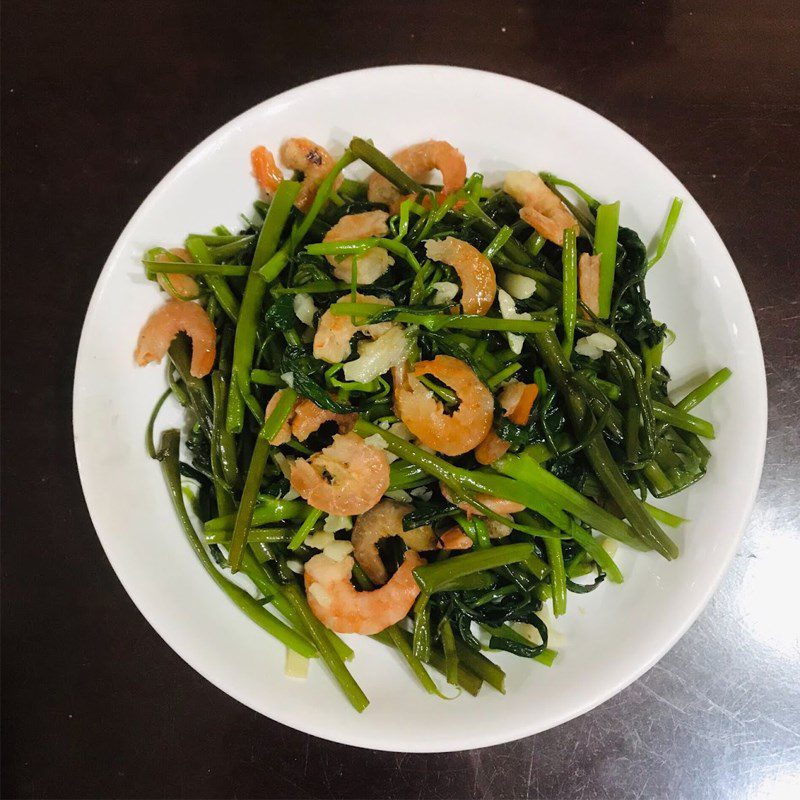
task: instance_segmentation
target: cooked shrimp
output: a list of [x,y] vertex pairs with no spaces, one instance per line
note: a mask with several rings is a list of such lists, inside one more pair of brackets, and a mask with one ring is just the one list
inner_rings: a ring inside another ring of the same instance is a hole
[[[303,173],[304,179],[300,190],[295,201],[295,206],[303,212],[307,211],[313,202],[319,186],[331,170],[335,162],[326,149],[310,140],[305,138],[290,138],[281,146],[280,157],[286,167]],[[339,175],[335,183],[335,188],[341,185],[342,177]]]
[[355,433],[335,434],[332,444],[305,460],[297,458],[291,466],[290,481],[293,488],[312,506],[327,513],[346,516],[364,513],[377,504],[389,486],[389,463],[383,451],[366,443]]
[[[325,235],[323,242],[354,240],[375,236],[382,237],[388,232],[387,213],[382,211],[371,211],[363,213],[343,216]],[[376,247],[357,257],[357,281],[359,285],[372,283],[385,273],[390,265],[395,263],[386,250],[380,247]],[[344,281],[350,282],[352,278],[353,255],[339,260],[334,256],[326,256],[333,269],[334,276]]]
[[291,434],[300,441],[305,441],[311,434],[315,432],[326,422],[334,421],[338,424],[339,433],[346,433],[351,431],[358,417],[357,413],[338,414],[321,408],[308,398],[301,398],[295,405],[291,422]]
[[473,545],[472,539],[466,534],[460,526],[454,525],[439,536],[439,548],[445,550],[463,550],[470,549]]
[[135,356],[136,361],[141,367],[153,361],[159,362],[167,352],[173,339],[179,331],[183,331],[192,339],[192,354],[190,370],[191,376],[202,378],[212,370],[216,354],[216,330],[206,311],[196,303],[171,299],[152,314],[143,327],[139,335]]
[[[526,384],[516,381],[512,381],[505,386],[499,398],[504,411],[504,415],[517,425],[526,425],[528,421],[533,404],[538,394],[538,388],[536,384]],[[490,430],[486,437],[475,450],[475,456],[477,461],[482,464],[491,464],[507,452],[509,448],[509,443],[499,437],[494,430]]]
[[505,416],[510,417],[511,412],[514,412],[522,399],[528,385],[521,382],[512,380],[505,385],[499,396],[499,401],[505,412]]
[[497,288],[495,272],[491,262],[485,255],[467,242],[448,236],[445,240],[430,240],[426,242],[426,253],[429,258],[452,266],[458,275],[462,289],[461,303],[464,313],[483,315],[487,313],[495,299]]
[[595,315],[599,315],[600,262],[601,260],[599,255],[590,255],[584,252],[580,257],[578,264],[579,288],[580,299],[588,306]]
[[[469,451],[480,443],[491,428],[493,413],[493,399],[491,393],[467,364],[456,358],[445,355],[438,355],[433,360],[416,362],[411,373],[403,367],[394,369],[394,402],[395,412],[412,433],[424,444],[446,455],[455,456]],[[431,391],[417,379],[423,375],[432,375],[454,390],[460,401],[458,409],[452,414],[446,414],[442,404]]]
[[414,551],[407,551],[402,565],[385,585],[372,591],[357,591],[350,580],[354,563],[353,558],[348,556],[338,562],[322,554],[314,556],[305,564],[304,577],[309,606],[316,617],[329,629],[339,633],[376,634],[406,617],[418,595],[420,590],[413,576],[413,569],[425,563]]
[[[284,444],[290,440],[292,434],[290,424],[291,417],[293,412],[290,413],[275,436],[270,441],[270,445],[277,446]],[[267,419],[274,410],[283,393],[283,390],[278,390],[272,396],[267,404],[265,411],[265,419]]]
[[510,447],[509,443],[499,437],[494,430],[490,430],[484,439],[474,451],[475,458],[480,464],[487,465],[491,464],[504,455]]
[[384,585],[389,577],[377,548],[378,541],[396,535],[402,538],[408,548],[415,551],[430,550],[436,548],[436,540],[431,525],[421,526],[407,531],[403,529],[403,517],[412,511],[412,506],[385,498],[374,507],[357,518],[351,536],[355,559],[375,584]]
[[[473,541],[463,530],[459,525],[455,525],[439,536],[439,549],[448,550],[463,550],[470,549],[473,545]],[[487,520],[486,523],[490,539],[504,538],[510,534],[512,529],[508,526],[493,520]]]
[[284,177],[276,163],[272,152],[263,146],[258,146],[251,151],[251,162],[253,174],[263,191],[269,195],[273,194]]
[[[385,333],[392,327],[393,323],[389,322],[358,326],[353,324],[350,316],[333,315],[329,310],[324,313],[319,322],[313,341],[313,354],[315,358],[331,363],[337,363],[345,360],[351,352],[351,340],[357,331],[361,332],[374,339]],[[356,294],[357,302],[368,303],[375,303],[389,306],[393,305],[392,300],[366,295]],[[350,302],[351,294],[341,298],[336,302]]]
[[[308,398],[300,398],[295,403],[288,416],[277,433],[269,442],[274,446],[285,444],[293,436],[300,441],[305,441],[311,434],[315,432],[326,422],[334,421],[338,424],[339,433],[346,433],[351,431],[358,414],[337,414],[321,408]],[[284,390],[278,390],[270,399],[265,410],[265,419],[270,415],[276,406]]]
[[[513,501],[483,493],[478,493],[474,496],[476,501],[498,515],[507,515],[516,513],[525,509],[524,505]],[[447,486],[440,483],[440,490],[445,499],[449,502],[455,503],[457,507],[464,511],[468,518],[474,515],[483,516],[482,512],[472,505],[467,500],[455,501]]]
[[[458,150],[446,141],[430,140],[404,149],[392,155],[392,161],[413,179],[420,182],[433,170],[438,170],[442,176],[443,186],[440,199],[460,189],[464,184],[466,177],[466,165],[464,157]],[[393,184],[376,172],[370,176],[368,187],[368,198],[371,202],[386,204],[392,213],[398,213],[403,196]]]
[[544,237],[558,245],[563,246],[563,230],[571,228],[579,232],[578,222],[555,193],[534,173],[527,170],[507,173],[503,187],[504,191],[521,204],[520,217]]
[[[180,300],[189,300],[196,299],[200,293],[199,285],[191,275],[176,273],[158,273],[155,278],[163,290]],[[190,263],[192,259],[188,251],[183,248],[172,248],[170,253],[185,262]],[[168,263],[173,260],[165,253],[158,254],[155,260],[164,263]]]

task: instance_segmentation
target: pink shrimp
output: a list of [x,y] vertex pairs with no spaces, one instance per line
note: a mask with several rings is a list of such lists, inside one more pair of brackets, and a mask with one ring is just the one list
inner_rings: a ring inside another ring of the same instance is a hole
[[[466,165],[464,157],[458,150],[446,141],[429,140],[403,149],[392,156],[392,161],[412,178],[418,182],[423,180],[433,170],[438,170],[442,174],[443,188],[439,198],[441,199],[463,187],[466,177]],[[397,213],[404,196],[387,179],[377,173],[373,173],[370,177],[368,187],[368,198],[371,202],[386,204],[393,214]]]
[[413,570],[426,562],[413,551],[407,551],[402,565],[386,584],[372,591],[357,591],[350,580],[354,563],[353,557],[348,556],[338,562],[323,554],[316,555],[305,564],[304,579],[309,606],[316,617],[329,629],[339,633],[376,634],[406,617],[419,594],[420,590],[413,576]]
[[464,313],[471,314],[485,315],[491,307],[496,295],[497,289],[495,272],[491,262],[485,255],[467,242],[449,236],[442,241],[430,240],[426,242],[426,253],[429,258],[446,264],[454,268],[461,283],[462,289],[461,303]]
[[[455,525],[447,530],[439,536],[439,549],[448,550],[463,550],[470,549],[473,545],[473,541],[463,530],[459,525]],[[486,523],[490,539],[504,538],[510,534],[512,529],[508,526],[493,520],[487,520]]]
[[[300,441],[305,441],[311,434],[315,432],[326,422],[334,421],[338,424],[339,433],[346,433],[351,430],[357,418],[357,414],[337,414],[321,408],[308,398],[300,398],[295,403],[287,418],[276,435],[270,442],[274,446],[285,444],[293,436]],[[279,389],[270,399],[265,410],[265,419],[271,414],[284,391]]]
[[[293,488],[312,506],[327,513],[345,516],[364,513],[377,504],[387,489],[390,481],[389,463],[383,451],[365,443],[361,437],[352,432],[334,435],[332,444],[307,459],[296,459],[291,466],[290,481]],[[330,475],[330,480],[325,479],[325,474]]]
[[456,550],[465,550],[470,549],[473,545],[472,539],[466,534],[460,526],[454,525],[439,536],[439,548],[445,550],[451,551]]
[[591,310],[595,315],[599,315],[600,264],[601,260],[599,255],[590,255],[584,252],[580,257],[578,264],[579,290],[580,298]]
[[412,511],[412,506],[385,498],[373,508],[357,517],[351,536],[355,559],[374,583],[381,585],[387,583],[388,575],[377,548],[378,542],[387,537],[398,536],[402,538],[408,548],[415,551],[431,550],[436,547],[436,540],[431,525],[425,525],[409,530],[403,529],[403,517]]
[[508,172],[502,189],[522,206],[519,213],[520,217],[544,237],[558,245],[563,246],[563,230],[570,228],[580,231],[577,221],[560,199],[535,173],[528,171]]
[[[487,507],[490,511],[503,516],[516,513],[525,509],[525,506],[517,502],[483,493],[476,493],[475,500],[482,505]],[[463,500],[456,502],[446,485],[440,483],[440,490],[445,499],[449,502],[455,503],[457,507],[464,511],[468,518],[474,515],[483,516],[482,512],[470,504],[468,500]]]
[[358,417],[357,413],[339,414],[323,409],[307,398],[300,398],[293,409],[291,424],[291,434],[300,441],[304,441],[324,424],[331,421],[336,422],[340,433],[346,433],[351,431]]
[[[393,323],[389,322],[358,326],[353,324],[351,317],[332,314],[329,309],[320,318],[313,342],[313,354],[315,358],[332,363],[344,361],[351,352],[351,340],[357,331],[361,332],[374,339],[387,332],[392,327]],[[394,305],[390,300],[367,295],[356,294],[357,302],[380,304],[390,306]],[[350,302],[352,296],[346,295],[336,302]]]
[[[385,236],[388,231],[387,219],[388,213],[381,211],[369,211],[367,212],[343,216],[326,234],[323,241],[328,242],[355,240],[376,236],[380,237]],[[393,261],[386,250],[380,247],[374,247],[357,257],[357,283],[360,285],[372,283],[385,273]],[[344,281],[350,282],[352,278],[353,255],[337,260],[337,256],[327,256],[328,262],[332,265],[334,276]]]
[[[504,387],[499,399],[505,413],[504,415],[517,425],[527,425],[533,404],[538,394],[538,386],[534,384],[528,384],[512,381]],[[509,448],[509,443],[499,437],[494,430],[490,430],[486,437],[475,450],[475,459],[482,464],[491,464],[505,454]]]
[[251,151],[251,163],[254,175],[257,181],[264,192],[269,195],[273,194],[284,177],[277,165],[272,152],[263,146],[258,146]]
[[167,352],[173,339],[179,331],[183,331],[192,339],[192,354],[190,370],[191,375],[198,378],[207,375],[213,367],[216,354],[216,329],[204,309],[196,303],[171,299],[152,314],[143,327],[139,335],[135,356],[136,361],[141,367],[153,361],[159,362]]
[[[334,160],[325,148],[306,138],[289,138],[282,146],[280,152],[281,159],[286,167],[303,173],[304,179],[300,190],[295,201],[295,207],[306,213],[313,202],[320,185],[334,166]],[[341,184],[342,178],[340,174],[334,185],[336,189]]]
[[[200,288],[195,279],[190,275],[179,273],[158,273],[155,278],[163,290],[177,299],[182,300],[196,300],[200,293]],[[187,263],[192,263],[192,257],[185,248],[172,248],[168,253],[160,253],[155,260],[164,263],[174,263],[174,259],[170,258],[170,254]]]
[[[438,355],[433,360],[416,362],[411,373],[403,367],[393,369],[395,412],[412,433],[424,444],[450,456],[460,455],[472,449],[482,441],[491,428],[494,404],[492,394],[467,364],[456,358],[445,355]],[[454,390],[460,401],[458,409],[452,414],[446,414],[442,404],[429,389],[417,379],[424,375],[432,375]]]

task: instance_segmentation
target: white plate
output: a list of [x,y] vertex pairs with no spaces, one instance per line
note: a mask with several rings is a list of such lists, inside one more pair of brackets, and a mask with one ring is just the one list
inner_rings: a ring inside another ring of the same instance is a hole
[[[74,432],[79,469],[90,513],[111,564],[136,605],[168,644],[208,680],[246,705],[288,726],[338,742],[393,751],[449,751],[492,745],[539,732],[583,713],[617,693],[654,664],[683,634],[705,606],[735,552],[759,483],[765,443],[766,394],[763,358],[751,308],[734,264],[710,221],[681,184],[654,156],[614,125],[589,110],[551,91],[500,75],[440,66],[400,66],[357,71],[307,84],[256,106],[217,131],[186,156],[160,183],[135,214],[109,256],[89,306],[78,353],[74,391]],[[322,667],[314,663],[306,683],[283,677],[284,649],[257,628],[209,581],[188,546],[171,509],[158,466],[146,456],[142,437],[151,406],[163,387],[163,369],[135,367],[132,356],[139,327],[162,298],[143,277],[141,252],[155,244],[178,245],[187,232],[206,231],[221,223],[236,228],[239,211],[247,212],[258,191],[250,173],[249,152],[257,143],[277,148],[284,137],[306,135],[339,154],[352,135],[370,137],[385,152],[432,137],[452,141],[466,156],[469,170],[481,170],[491,185],[511,169],[545,169],[572,179],[603,200],[622,199],[621,223],[638,230],[645,240],[661,228],[672,196],[684,198],[684,210],[667,254],[647,280],[656,318],[668,321],[678,338],[664,357],[678,387],[727,365],[735,376],[700,409],[718,429],[708,476],[669,506],[692,520],[676,534],[682,556],[671,564],[654,555],[621,554],[625,584],[604,586],[589,596],[569,595],[570,613],[555,626],[564,639],[552,669],[509,656],[498,658],[508,673],[506,697],[486,687],[479,695],[445,702],[423,694],[394,653],[369,640],[356,639],[353,671],[372,703],[361,716],[353,711]]]

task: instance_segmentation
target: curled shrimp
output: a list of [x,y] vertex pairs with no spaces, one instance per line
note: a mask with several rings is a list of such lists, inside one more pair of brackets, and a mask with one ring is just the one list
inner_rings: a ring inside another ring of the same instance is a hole
[[387,489],[390,481],[389,463],[383,451],[365,443],[361,437],[352,432],[334,435],[332,444],[307,459],[296,459],[291,466],[290,481],[293,488],[312,506],[327,513],[344,516],[362,514],[377,504]]
[[[377,236],[382,237],[388,232],[387,213],[382,211],[370,211],[362,213],[343,216],[326,234],[323,241],[328,242],[354,240]],[[393,260],[384,248],[374,247],[357,257],[357,281],[359,285],[372,283],[385,273]],[[339,260],[334,256],[327,256],[328,262],[332,265],[334,276],[344,281],[350,282],[352,278],[353,255]]]
[[[491,393],[467,364],[456,358],[445,355],[437,355],[433,360],[417,362],[410,373],[405,367],[394,368],[394,405],[396,413],[411,432],[424,444],[450,456],[460,455],[472,449],[482,441],[491,428],[494,404]],[[442,404],[431,391],[417,379],[424,375],[431,375],[455,391],[460,401],[458,409],[453,414],[446,414]]]
[[[356,332],[361,332],[374,339],[385,333],[392,327],[393,323],[389,322],[358,326],[354,324],[350,316],[335,315],[329,310],[324,313],[319,322],[313,341],[313,354],[315,358],[331,363],[338,363],[344,361],[351,352],[351,340]],[[390,306],[394,305],[390,300],[367,295],[356,294],[357,302],[368,303],[375,303]],[[350,302],[351,296],[347,294],[336,302]]]
[[[442,174],[443,186],[439,200],[463,187],[466,177],[466,165],[464,157],[458,150],[446,141],[429,140],[406,148],[394,154],[391,158],[393,162],[417,182],[424,180],[429,172],[436,169]],[[373,173],[370,177],[368,185],[368,198],[371,202],[385,204],[393,214],[398,213],[403,196],[396,187],[385,178],[377,173]]]
[[[179,273],[158,273],[155,278],[163,290],[177,299],[182,300],[196,300],[200,293],[200,288],[195,279],[190,275]],[[191,263],[193,259],[185,248],[172,248],[169,253],[187,263]],[[168,263],[172,261],[167,253],[160,253],[155,260],[164,263]]]
[[[445,550],[463,550],[470,549],[473,545],[473,541],[463,530],[459,525],[455,525],[440,535],[439,540],[439,548]],[[511,532],[511,528],[495,520],[487,520],[486,523],[490,539],[497,539],[507,537]]]
[[443,240],[430,240],[426,242],[426,253],[429,258],[449,265],[454,268],[461,283],[462,291],[461,305],[466,314],[485,315],[489,310],[496,296],[497,288],[495,271],[490,260],[482,253],[467,242],[449,236]]
[[340,433],[346,433],[351,431],[358,417],[357,413],[339,414],[321,408],[308,398],[301,398],[296,404],[292,412],[291,427],[291,434],[300,441],[304,441],[324,424],[331,421],[336,422]]
[[439,545],[440,549],[451,551],[454,550],[463,550],[470,549],[473,545],[473,541],[463,530],[460,526],[454,525],[439,536]]
[[563,230],[570,228],[579,233],[579,227],[577,221],[560,199],[535,173],[528,171],[520,171],[507,173],[503,187],[504,191],[521,204],[520,217],[544,237],[558,245],[563,247]]
[[402,538],[408,548],[415,551],[430,550],[436,548],[436,540],[431,525],[421,526],[407,531],[403,529],[403,517],[412,511],[412,506],[385,498],[373,508],[358,516],[352,531],[351,541],[354,549],[354,557],[372,581],[379,585],[385,584],[389,577],[377,548],[378,541],[388,537],[397,536]]
[[339,633],[376,634],[406,617],[418,595],[420,590],[413,576],[413,569],[425,563],[414,551],[407,551],[402,565],[386,584],[372,591],[357,591],[350,580],[354,563],[353,557],[348,556],[338,562],[323,554],[315,555],[305,564],[304,579],[309,606],[316,617],[329,629]]
[[[269,442],[275,447],[286,443],[293,436],[300,441],[305,441],[311,434],[315,432],[326,422],[334,421],[338,424],[339,433],[346,433],[352,430],[358,414],[337,414],[321,408],[308,398],[300,398],[295,403],[286,419],[277,433]],[[279,389],[270,399],[265,410],[265,420],[272,413],[284,391]]]
[[[500,403],[504,410],[504,415],[517,425],[527,425],[533,404],[538,394],[538,386],[534,384],[526,384],[511,380],[504,388],[500,395]],[[493,463],[508,451],[510,444],[499,437],[494,430],[490,430],[486,437],[475,450],[475,458],[479,463],[487,465]]]
[[141,330],[135,353],[135,360],[141,367],[153,361],[159,362],[167,352],[173,339],[179,331],[183,331],[192,339],[191,375],[200,378],[208,374],[213,367],[216,354],[216,330],[206,311],[196,303],[171,299],[151,314]]
[[[280,152],[281,159],[286,167],[303,173],[304,177],[302,185],[295,201],[295,205],[299,210],[306,212],[312,204],[320,185],[334,166],[334,160],[325,148],[306,138],[289,138],[282,146]],[[342,179],[339,175],[335,184],[335,189],[341,185]]]
[[[525,509],[525,505],[510,500],[483,493],[477,493],[475,496],[475,501],[496,514],[504,516],[516,513]],[[467,500],[459,500],[457,503],[446,485],[440,483],[440,490],[445,499],[449,502],[456,504],[458,508],[464,511],[468,518],[474,516],[483,516],[483,512],[474,506]]]
[[595,315],[599,315],[600,311],[599,306],[600,272],[600,256],[583,253],[580,257],[578,265],[579,293],[581,299]]
[[251,151],[251,162],[253,174],[263,191],[269,195],[273,195],[284,177],[276,163],[272,152],[263,146],[258,146]]

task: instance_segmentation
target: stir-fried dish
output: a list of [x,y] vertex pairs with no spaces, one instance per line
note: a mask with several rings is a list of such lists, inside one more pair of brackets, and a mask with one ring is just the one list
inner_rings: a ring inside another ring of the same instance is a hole
[[[322,659],[357,711],[369,702],[346,666],[354,651],[338,634],[362,634],[396,650],[427,693],[442,694],[434,676],[475,696],[484,682],[504,692],[504,672],[491,656],[500,650],[550,667],[557,655],[548,642],[549,621],[566,613],[569,595],[624,580],[615,558],[617,545],[674,559],[679,549],[665,530],[684,521],[649,501],[679,492],[705,476],[714,429],[692,410],[731,375],[724,368],[677,402],[670,398],[662,355],[673,334],[652,316],[645,288],[646,273],[663,257],[682,204],[674,199],[664,229],[649,251],[637,233],[619,224],[620,203],[602,203],[573,183],[548,173],[510,172],[499,187],[486,186],[480,173],[468,175],[465,157],[447,141],[426,141],[387,157],[368,141],[355,137],[339,160],[306,138],[285,141],[278,157],[294,175],[287,179],[269,150],[257,146],[250,159],[262,196],[237,233],[220,226],[208,234],[190,233],[178,249],[153,248],[144,257],[145,270],[168,297],[144,324],[135,353],[139,365],[166,357],[166,389],[153,411],[147,431],[147,449],[161,464],[171,499],[189,542],[210,576],[251,620],[287,646],[287,674],[302,678],[312,658]],[[187,410],[185,431],[166,430],[157,446],[152,435],[159,410],[170,396]],[[344,177],[345,168],[360,160],[374,170],[366,182]],[[438,171],[440,184],[425,182]]]

